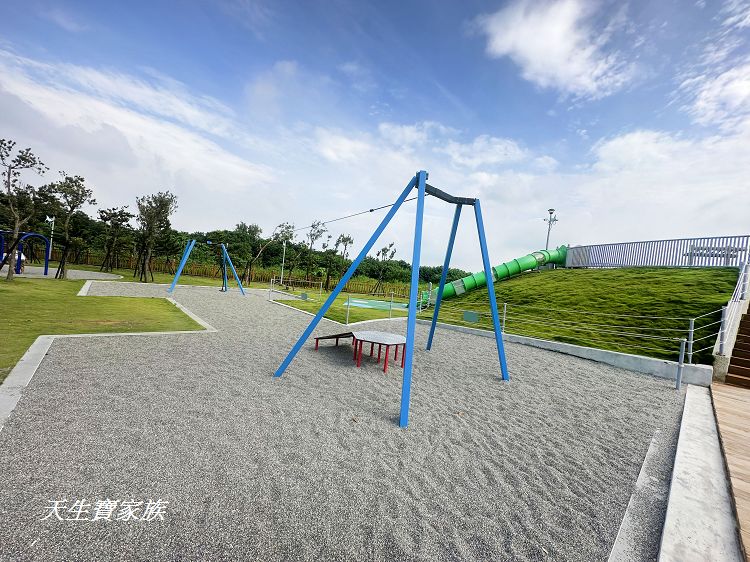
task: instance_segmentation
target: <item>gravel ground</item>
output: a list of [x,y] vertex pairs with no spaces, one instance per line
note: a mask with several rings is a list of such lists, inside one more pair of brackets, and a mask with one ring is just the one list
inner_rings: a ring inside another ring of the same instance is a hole
[[[670,382],[539,349],[510,344],[506,347],[512,381],[502,383],[492,339],[439,330],[432,352],[425,352],[426,328],[418,326],[409,430],[397,428],[402,369],[392,365],[387,376],[369,357],[358,370],[351,363],[351,346],[323,344],[317,353],[309,342],[280,380],[270,377],[311,317],[265,301],[266,290],[221,294],[216,288],[177,288],[174,298],[218,329],[219,333],[57,339],[0,434],[0,560],[108,559],[213,560],[605,560],[609,554],[652,436],[658,429],[671,436],[679,421],[684,396],[672,390]],[[50,500],[106,499],[168,500],[165,521],[41,521]],[[90,294],[163,296],[166,288],[125,283],[93,283]],[[405,333],[404,321],[374,323],[374,329]],[[347,330],[324,320],[317,331],[322,334]],[[658,545],[661,520],[650,538]]]
[[[121,276],[114,274],[101,272],[81,270],[72,269],[68,269],[67,278],[75,280],[110,280],[122,278]],[[24,268],[24,273],[16,275],[17,277],[42,278],[54,279],[56,268],[51,266],[48,270],[48,274],[45,278],[43,274],[45,268],[37,266],[28,266]],[[7,267],[0,270],[0,275],[7,274]]]

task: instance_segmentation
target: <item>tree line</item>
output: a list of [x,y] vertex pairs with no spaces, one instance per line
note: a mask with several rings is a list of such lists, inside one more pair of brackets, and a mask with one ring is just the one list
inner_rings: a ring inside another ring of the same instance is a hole
[[[0,162],[2,169],[3,190],[0,194],[0,230],[5,231],[6,251],[1,263],[8,266],[7,281],[13,278],[18,244],[22,232],[36,232],[50,236],[49,218],[55,217],[55,241],[61,255],[55,278],[65,278],[68,265],[87,253],[101,256],[100,271],[122,270],[126,263],[132,265],[133,277],[143,282],[153,281],[152,262],[160,257],[174,270],[188,240],[211,241],[213,245],[197,244],[191,254],[191,261],[206,264],[219,264],[220,258],[215,244],[224,243],[244,282],[252,281],[256,269],[279,268],[284,261],[285,275],[322,281],[327,289],[351,266],[350,254],[355,241],[349,233],[330,233],[324,221],[315,221],[309,226],[298,228],[291,222],[282,222],[266,237],[257,224],[241,222],[233,228],[201,232],[186,232],[173,229],[170,220],[178,207],[177,196],[167,190],[136,197],[135,207],[124,206],[98,209],[97,216],[92,217],[82,210],[85,205],[96,205],[94,190],[82,176],[60,171],[57,179],[43,183],[49,176],[49,170],[40,158],[28,148],[19,149],[13,140],[0,139]],[[390,243],[362,261],[355,274],[377,280],[374,292],[385,282],[410,282],[410,264],[396,258],[395,244]],[[441,267],[421,266],[420,277],[423,282],[439,283]],[[39,258],[37,244],[28,239],[24,243],[24,252],[29,259]],[[469,274],[463,270],[450,269],[449,281]]]

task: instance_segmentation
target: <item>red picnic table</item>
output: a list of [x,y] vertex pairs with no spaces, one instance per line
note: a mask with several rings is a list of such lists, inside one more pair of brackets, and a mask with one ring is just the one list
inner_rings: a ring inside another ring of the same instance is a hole
[[383,370],[387,374],[390,348],[394,347],[394,361],[397,361],[399,357],[399,348],[401,348],[401,367],[404,368],[405,345],[406,341],[405,337],[400,335],[386,332],[376,331],[353,331],[349,332],[317,337],[315,339],[315,348],[317,351],[319,344],[319,340],[335,339],[337,346],[340,339],[352,338],[352,344],[354,347],[353,360],[357,361],[357,367],[361,367],[361,362],[364,343],[370,343],[370,356],[374,356],[374,346],[378,344],[378,351],[377,362],[380,363],[383,345],[385,347],[384,366]]

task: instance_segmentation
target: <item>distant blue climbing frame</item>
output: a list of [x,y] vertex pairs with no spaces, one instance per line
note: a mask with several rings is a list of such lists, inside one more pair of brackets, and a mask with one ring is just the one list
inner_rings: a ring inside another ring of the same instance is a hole
[[[222,292],[228,292],[227,264],[229,266],[238,285],[240,292],[245,295],[244,289],[229,255],[225,245],[219,242],[222,260]],[[195,239],[188,241],[173,281],[167,291],[169,293],[173,292],[177,284],[181,274],[191,253],[197,242]],[[213,245],[213,242],[207,241],[206,244]]]
[[425,196],[429,195],[456,205],[455,213],[428,339],[427,350],[431,348],[454,243],[462,205],[469,205],[474,207],[480,246],[487,283],[496,342],[502,377],[506,382],[509,378],[498,315],[498,311],[493,282],[493,275],[488,254],[480,203],[478,199],[452,196],[426,183],[428,176],[427,171],[419,171],[410,181],[327,299],[275,372],[273,377],[280,377],[285,371],[363,260],[413,189],[418,190],[412,265],[410,295],[408,311],[406,340],[399,425],[405,429],[408,425],[416,322],[421,245]]

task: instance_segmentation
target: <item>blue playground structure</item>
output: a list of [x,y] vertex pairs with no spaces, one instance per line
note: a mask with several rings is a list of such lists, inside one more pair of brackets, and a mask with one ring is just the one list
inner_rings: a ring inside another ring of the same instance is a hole
[[[221,260],[222,278],[223,283],[220,291],[224,292],[228,292],[228,283],[227,264],[231,269],[232,273],[242,295],[245,295],[244,289],[236,272],[235,268],[227,251],[225,244],[219,243],[218,245],[220,249],[222,261]],[[173,281],[167,291],[169,293],[173,293],[182,272],[193,249],[198,241],[193,239],[188,241],[178,268]],[[217,245],[210,241],[206,241],[206,245]]]
[[280,377],[292,361],[337,297],[413,189],[417,189],[417,207],[413,251],[410,293],[407,322],[407,328],[399,424],[403,429],[408,426],[414,345],[418,296],[419,290],[418,285],[425,196],[429,195],[456,206],[435,306],[426,349],[431,349],[442,298],[462,207],[466,205],[473,207],[475,215],[480,246],[488,291],[502,379],[509,380],[493,282],[493,278],[486,242],[485,232],[479,199],[452,196],[426,183],[428,175],[426,171],[420,171],[413,177],[327,299],[274,374],[274,377]]
[[[41,234],[33,232],[21,232],[18,243],[16,247],[17,255],[15,273],[19,274],[21,271],[21,258],[23,250],[23,241],[31,237],[41,238],[45,244],[44,269],[44,275],[47,276],[48,272],[50,253],[50,242],[48,238]],[[11,231],[0,231],[0,260],[4,261],[6,256],[5,239],[5,235],[11,233]]]

